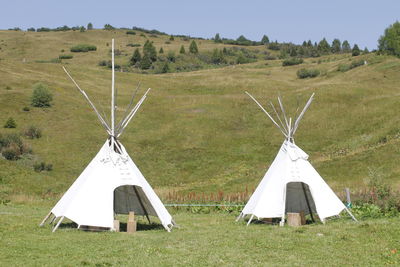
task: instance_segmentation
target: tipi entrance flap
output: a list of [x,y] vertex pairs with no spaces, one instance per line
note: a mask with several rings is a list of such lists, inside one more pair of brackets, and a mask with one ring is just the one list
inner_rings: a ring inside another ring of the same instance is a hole
[[285,214],[289,212],[292,213],[299,213],[303,211],[305,215],[312,213],[316,213],[315,203],[308,185],[302,182],[289,182],[286,186],[286,197],[285,210]]
[[149,200],[146,196],[141,187],[133,185],[123,185],[118,187],[114,191],[114,212],[117,214],[128,214],[131,210],[137,215],[142,215],[149,216],[147,215],[158,216],[154,209]]

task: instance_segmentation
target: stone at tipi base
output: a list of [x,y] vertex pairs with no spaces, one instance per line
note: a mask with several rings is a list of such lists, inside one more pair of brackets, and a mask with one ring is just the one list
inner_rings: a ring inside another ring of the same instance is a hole
[[127,226],[127,233],[132,233],[136,232],[137,224],[135,220],[134,219],[134,212],[129,212]]
[[306,221],[305,220],[305,216],[303,211],[299,213],[287,213],[287,222],[289,226],[299,226],[304,225]]

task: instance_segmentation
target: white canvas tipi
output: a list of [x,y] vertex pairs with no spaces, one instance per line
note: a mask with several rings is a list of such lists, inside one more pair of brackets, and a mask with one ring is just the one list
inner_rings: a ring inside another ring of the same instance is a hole
[[115,113],[114,64],[114,40],[112,40],[112,79],[111,124],[106,122],[87,95],[72,78],[64,67],[64,70],[94,110],[109,136],[105,143],[95,157],[41,223],[41,227],[53,215],[51,222],[59,219],[52,232],[57,229],[63,219],[67,218],[78,224],[78,229],[82,226],[91,226],[108,228],[114,231],[114,215],[119,214],[126,214],[132,211],[137,215],[145,215],[150,222],[149,216],[157,216],[167,231],[171,230],[175,223],[169,213],[145,178],[134,163],[118,139],[145,99],[149,89],[134,107],[133,104],[133,96],[124,118],[115,127]]
[[318,215],[323,223],[327,217],[338,215],[345,209],[355,221],[356,220],[347,208],[340,200],[313,167],[308,160],[308,155],[295,144],[294,139],[294,135],[305,112],[313,100],[314,93],[310,98],[302,111],[293,123],[291,118],[287,118],[280,98],[278,97],[280,107],[283,118],[280,117],[275,107],[270,103],[274,112],[278,119],[277,121],[268,113],[256,99],[246,92],[266,114],[281,131],[285,137],[285,139],[276,157],[255,191],[252,195],[237,219],[237,221],[243,218],[247,215],[251,216],[247,224],[248,226],[254,217],[261,218],[281,218],[280,225],[284,225],[286,212],[291,212],[309,214],[314,221],[313,213]]

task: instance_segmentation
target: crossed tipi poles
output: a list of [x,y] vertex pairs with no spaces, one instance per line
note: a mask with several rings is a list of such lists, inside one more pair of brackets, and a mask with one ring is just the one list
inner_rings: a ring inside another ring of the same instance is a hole
[[117,152],[122,153],[122,152],[117,144],[118,142],[117,140],[121,135],[144,101],[146,99],[147,95],[151,88],[148,89],[137,103],[133,106],[134,99],[140,86],[140,82],[138,85],[132,96],[131,100],[126,110],[124,115],[117,125],[115,118],[116,104],[115,75],[114,60],[114,39],[112,39],[112,46],[111,50],[112,58],[112,74],[111,97],[111,121],[109,124],[106,120],[105,116],[102,116],[87,94],[76,82],[68,72],[64,66],[63,69],[74,84],[81,93],[85,98],[96,114],[100,122],[105,129],[109,135],[111,140],[111,145]]

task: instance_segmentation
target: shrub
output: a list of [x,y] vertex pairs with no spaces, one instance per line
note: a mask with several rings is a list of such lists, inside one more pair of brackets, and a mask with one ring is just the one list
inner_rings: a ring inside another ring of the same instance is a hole
[[159,51],[159,54],[163,54],[164,52],[163,48],[161,47]]
[[296,65],[300,64],[304,62],[302,58],[287,58],[289,59],[286,59],[282,62],[282,66],[289,66]]
[[129,43],[125,46],[132,47],[139,47],[142,45],[140,44],[135,44],[137,43],[133,44],[135,43]]
[[25,106],[25,108],[24,106],[22,110],[26,112],[30,111],[30,108],[27,106]]
[[8,86],[7,87],[6,85],[5,90],[12,90],[12,87]]
[[145,70],[150,68],[152,64],[152,60],[150,58],[148,54],[144,54],[144,55],[141,61],[140,62],[140,68]]
[[126,34],[132,35],[136,35],[136,32],[132,30],[128,30],[127,32],[126,30]]
[[169,63],[167,62],[165,62],[162,67],[161,69],[161,73],[166,73],[170,72],[170,70]]
[[17,147],[13,146],[12,147],[8,147],[2,150],[2,154],[5,159],[10,160],[18,160],[20,158],[20,154]]
[[303,68],[299,70],[298,69],[297,74],[298,78],[303,79],[308,78],[312,78],[316,77],[320,75],[320,71],[317,69],[305,69]]
[[4,125],[4,128],[16,128],[17,125],[15,121],[11,116],[6,122]]
[[147,55],[150,59],[153,62],[157,60],[157,52],[155,46],[154,47],[153,42],[151,42],[148,40],[147,40],[144,45],[143,48],[143,55]]
[[338,71],[345,72],[349,70],[350,70],[350,65],[346,64],[340,64],[338,67]]
[[34,32],[35,32],[35,28],[31,27],[27,29],[27,31]]
[[112,25],[108,24],[105,24],[103,29],[106,30],[114,30],[115,29]]
[[353,61],[351,62],[350,67],[351,69],[364,65],[364,61],[362,58],[361,60]]
[[169,41],[174,41],[174,36],[171,35],[169,38]]
[[167,58],[169,60],[167,61],[174,62],[176,61],[176,57],[174,52],[172,51],[168,52]]
[[31,101],[32,106],[37,107],[49,107],[51,106],[51,102],[53,98],[51,93],[48,87],[45,85],[41,83],[38,83],[34,85],[34,88],[32,96]]
[[66,54],[65,55],[61,55],[60,54],[59,59],[72,59],[73,57],[73,55]]
[[83,44],[79,44],[77,45],[76,45],[70,48],[70,51],[73,52],[81,52],[96,51],[97,49],[97,47],[93,45]]
[[41,131],[38,127],[32,126],[29,127],[29,128],[25,130],[24,135],[29,138],[31,139],[40,138],[42,136],[42,132]]
[[53,165],[51,164],[46,164],[45,162],[41,162],[39,163],[35,163],[33,166],[34,170],[37,172],[48,171],[52,171],[53,169]]

